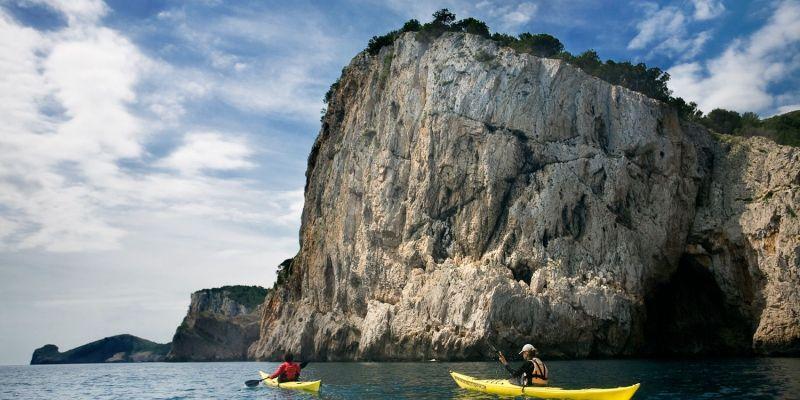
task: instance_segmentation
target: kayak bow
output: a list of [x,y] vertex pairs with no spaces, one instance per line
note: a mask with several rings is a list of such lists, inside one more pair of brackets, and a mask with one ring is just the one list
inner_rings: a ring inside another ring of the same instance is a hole
[[544,399],[598,400],[630,400],[641,384],[624,387],[600,389],[599,388],[579,389],[572,390],[553,387],[530,386],[524,387],[512,384],[504,379],[479,379],[451,371],[451,375],[459,387],[464,389],[493,394],[512,396],[525,396]]
[[305,381],[285,382],[279,383],[274,379],[269,379],[269,374],[262,371],[258,371],[263,380],[264,384],[268,386],[277,387],[285,389],[289,389],[311,391],[316,392],[320,390],[321,380],[311,381]]

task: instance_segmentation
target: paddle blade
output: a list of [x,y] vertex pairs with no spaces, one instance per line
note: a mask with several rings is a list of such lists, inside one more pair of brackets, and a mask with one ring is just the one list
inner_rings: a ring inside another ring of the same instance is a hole
[[259,385],[262,380],[247,380],[244,384],[248,387],[254,387]]
[[497,353],[499,354],[500,352],[491,342],[487,341],[487,343],[493,352]]

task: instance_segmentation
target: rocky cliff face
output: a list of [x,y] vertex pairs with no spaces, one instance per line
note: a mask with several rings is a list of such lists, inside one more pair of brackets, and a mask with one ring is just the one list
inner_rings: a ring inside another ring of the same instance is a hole
[[780,146],[765,138],[744,139],[730,136],[717,136],[717,144],[711,148],[712,166],[698,197],[695,219],[689,234],[684,266],[701,271],[709,281],[705,294],[713,293],[723,301],[719,313],[705,312],[706,330],[710,323],[719,333],[718,342],[752,350],[760,354],[800,354],[800,211],[800,153],[799,148]]
[[167,361],[226,361],[247,359],[247,349],[259,336],[260,305],[267,293],[266,289],[260,287],[238,286],[227,286],[220,288],[199,290],[191,295],[191,301],[187,315],[173,337],[172,348],[167,357]]
[[61,353],[56,345],[49,344],[35,350],[32,356],[30,364],[56,364],[89,363],[134,362],[149,362],[164,361],[166,355],[170,348],[170,344],[161,344],[153,342],[128,334],[122,334],[101,339]]
[[[410,32],[375,56],[359,54],[344,71],[309,159],[299,252],[292,262],[287,282],[269,295],[262,312],[260,339],[249,349],[252,358],[272,358],[289,349],[307,359],[475,359],[487,357],[487,340],[507,349],[532,341],[549,357],[609,356],[664,352],[796,352],[798,336],[798,236],[793,207],[798,204],[797,151],[756,140],[733,144],[719,142],[700,127],[679,121],[674,112],[662,103],[587,75],[560,61],[519,54],[473,35],[448,33],[431,42],[420,42]],[[712,331],[688,344],[673,340],[664,332],[670,329]],[[719,311],[721,321],[710,322],[682,312],[693,307]],[[697,281],[712,293],[706,298],[694,296]]]

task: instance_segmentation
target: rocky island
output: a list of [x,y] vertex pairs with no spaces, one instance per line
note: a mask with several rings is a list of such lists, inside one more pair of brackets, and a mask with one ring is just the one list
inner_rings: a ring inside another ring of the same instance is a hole
[[57,364],[135,362],[146,362],[163,361],[170,349],[170,344],[160,344],[128,334],[122,334],[101,339],[64,352],[59,352],[57,345],[49,344],[35,350],[29,364]]
[[563,60],[524,53],[477,33],[444,31],[432,36],[406,28],[354,57],[330,92],[321,129],[308,160],[299,252],[281,271],[280,284],[270,293],[261,311],[260,338],[248,349],[251,359],[274,359],[287,350],[313,360],[463,360],[488,358],[490,342],[506,350],[534,341],[546,357],[592,357],[719,354],[800,355],[800,151],[762,137],[743,138],[716,133],[680,114],[677,106],[598,78]]
[[171,343],[161,344],[127,334],[112,336],[61,353],[56,345],[49,344],[35,350],[31,359],[31,364],[105,363],[116,362],[202,361],[239,361],[247,359],[247,350],[258,338],[261,305],[268,291],[264,287],[235,285],[196,291],[191,296],[191,300],[186,317],[177,329]]
[[247,359],[247,348],[258,338],[261,305],[268,291],[264,288],[256,286],[225,286],[218,288],[200,290],[192,294],[188,313],[174,335],[171,348],[166,361],[235,361]]

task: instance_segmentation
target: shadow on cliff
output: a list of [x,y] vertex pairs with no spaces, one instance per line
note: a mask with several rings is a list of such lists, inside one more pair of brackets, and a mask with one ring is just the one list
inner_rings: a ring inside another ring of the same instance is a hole
[[[763,293],[765,281],[758,268],[757,252],[747,239],[738,218],[745,212],[747,203],[740,200],[721,208],[719,201],[726,196],[720,193],[732,188],[725,182],[715,182],[722,176],[744,177],[748,160],[745,152],[731,153],[729,145],[713,140],[703,152],[706,175],[701,179],[696,201],[697,215],[711,217],[712,223],[699,223],[697,216],[688,236],[686,246],[677,267],[667,281],[656,284],[645,299],[647,318],[644,328],[645,342],[644,354],[656,356],[733,356],[754,354],[753,339],[764,304]],[[740,179],[738,185],[744,186]]]

